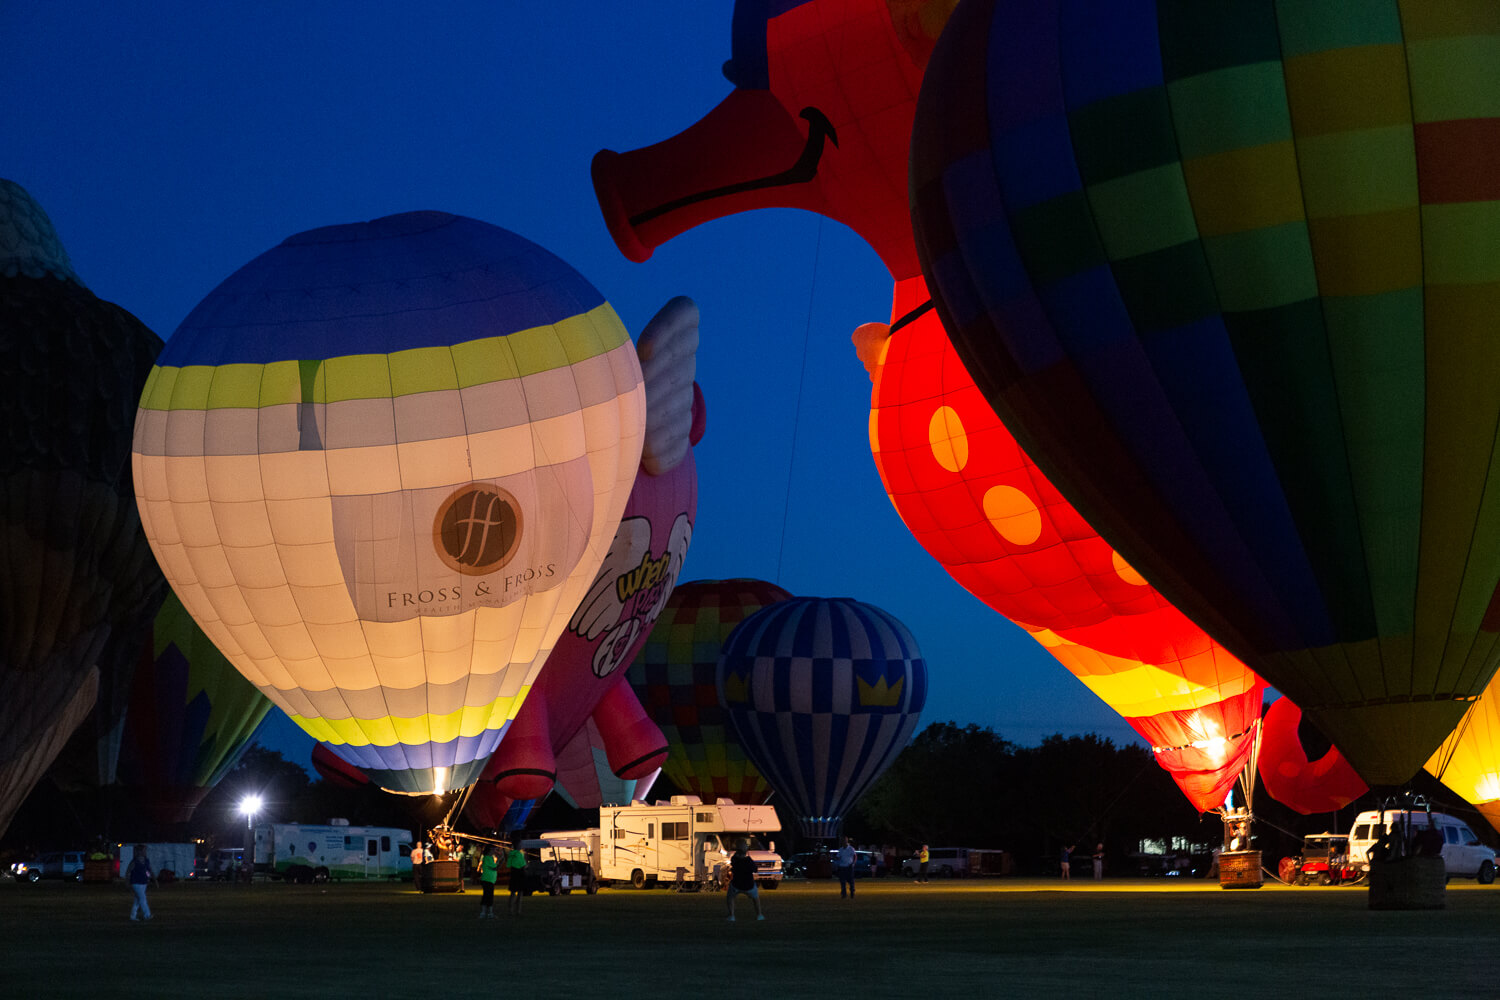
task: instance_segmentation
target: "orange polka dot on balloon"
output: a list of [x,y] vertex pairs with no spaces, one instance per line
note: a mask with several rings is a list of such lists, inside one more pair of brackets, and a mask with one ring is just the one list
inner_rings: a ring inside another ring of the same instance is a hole
[[1112,550],[1112,561],[1115,572],[1124,582],[1137,586],[1148,586],[1147,581],[1117,552]]
[[1042,528],[1041,514],[1035,502],[1022,491],[1013,487],[1001,485],[993,487],[985,493],[983,501],[985,514],[995,531],[1007,541],[1017,545],[1028,545],[1034,543],[1040,536]]
[[944,405],[935,410],[929,422],[929,444],[935,459],[941,467],[951,472],[961,471],[967,465],[969,448],[965,428],[956,411],[951,407]]

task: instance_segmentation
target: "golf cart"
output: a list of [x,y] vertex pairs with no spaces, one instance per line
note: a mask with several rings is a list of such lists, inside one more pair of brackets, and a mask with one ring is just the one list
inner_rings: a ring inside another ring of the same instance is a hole
[[550,895],[569,894],[576,888],[594,895],[598,890],[588,845],[580,839],[532,839],[522,841],[519,846],[527,858],[527,888],[529,892],[544,892]]
[[1350,861],[1348,836],[1343,834],[1322,833],[1305,836],[1300,854],[1282,859],[1279,874],[1283,882],[1303,886],[1315,884],[1326,885],[1354,885],[1364,880],[1366,873]]

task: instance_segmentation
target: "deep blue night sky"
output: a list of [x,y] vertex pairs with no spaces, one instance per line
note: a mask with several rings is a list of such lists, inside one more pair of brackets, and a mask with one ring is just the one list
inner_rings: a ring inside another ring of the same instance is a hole
[[[803,212],[769,211],[733,217],[681,235],[639,266],[623,259],[606,233],[589,181],[589,161],[598,148],[631,149],[674,135],[716,104],[730,90],[719,69],[729,55],[730,1],[670,0],[648,4],[444,2],[423,8],[381,1],[229,4],[158,0],[148,5],[56,0],[0,5],[0,87],[7,99],[0,131],[0,174],[24,185],[49,213],[83,281],[167,337],[195,304],[233,270],[296,231],[419,209],[452,211],[504,226],[542,244],[574,265],[606,295],[634,334],[671,295],[691,294],[703,312],[698,377],[708,403],[708,434],[698,448],[701,511],[683,579],[747,576],[769,579],[798,594],[853,597],[881,606],[910,625],[930,663],[931,697],[922,718],[992,726],[1013,742],[1034,743],[1046,734],[1095,731],[1119,741],[1134,739],[1130,728],[1027,637],[958,587],[907,533],[885,495],[867,449],[869,382],[848,338],[857,325],[889,316],[890,279],[875,255],[846,228]],[[312,743],[277,712],[261,739],[304,764]]]

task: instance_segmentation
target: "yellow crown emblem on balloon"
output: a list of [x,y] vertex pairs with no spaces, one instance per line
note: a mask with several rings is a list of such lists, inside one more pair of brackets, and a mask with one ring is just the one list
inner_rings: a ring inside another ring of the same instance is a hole
[[749,702],[748,686],[745,679],[742,675],[733,673],[726,676],[723,686],[723,694],[726,704],[739,704]]
[[898,680],[892,685],[888,685],[885,678],[881,677],[873,686],[858,677],[856,680],[860,703],[867,706],[896,707],[899,703],[904,682],[904,678]]

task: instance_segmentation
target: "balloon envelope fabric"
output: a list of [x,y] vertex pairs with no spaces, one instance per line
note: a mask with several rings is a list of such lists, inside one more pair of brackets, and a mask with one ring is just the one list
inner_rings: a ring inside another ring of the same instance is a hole
[[1479,810],[1493,827],[1500,831],[1500,683],[1493,679],[1482,696],[1469,710],[1464,719],[1427,763],[1426,769]]
[[1368,787],[1335,747],[1331,746],[1314,761],[1303,744],[1300,733],[1302,712],[1290,699],[1283,697],[1274,702],[1266,711],[1262,721],[1262,735],[1257,767],[1266,791],[1273,799],[1303,815],[1338,811],[1368,791]]
[[913,636],[903,624],[879,608],[847,598],[792,598],[756,612],[733,630],[719,658],[717,684],[720,700],[748,756],[792,809],[803,835],[817,839],[837,836],[845,813],[910,741],[927,695],[927,668]]
[[722,796],[741,804],[763,804],[771,789],[744,751],[720,703],[716,685],[717,662],[725,640],[746,617],[763,608],[792,596],[774,583],[750,579],[692,581],[677,584],[628,675],[641,704],[668,740],[669,753],[661,771],[672,784],[711,803]]
[[119,778],[134,794],[154,821],[161,824],[185,823],[204,796],[238,760],[271,707],[270,701],[236,670],[196,624],[176,596],[169,593],[156,619],[152,636],[135,671],[122,733]]
[[534,676],[600,565],[640,462],[644,404],[640,368],[633,345],[610,305],[578,272],[544,249],[500,227],[440,212],[417,212],[295,235],[230,276],[194,309],[165,348],[144,391],[136,425],[135,480],[142,520],[162,568],[188,610],[234,665],[300,726],[387,789],[417,794],[465,785],[476,777],[524,699]]
[[[47,214],[20,185],[0,177],[0,372],[5,382],[0,397],[0,763],[23,759],[35,763],[34,742],[56,742],[62,717],[76,715],[84,685],[94,692],[83,709],[107,699],[113,723],[116,695],[137,659],[133,645],[124,657],[106,661],[111,642],[148,626],[166,588],[152,561],[136,508],[130,501],[129,437],[136,401],[162,343],[159,338],[125,309],[96,297],[77,277]],[[31,773],[18,764],[14,774]]]
[[1153,585],[1306,712],[1372,785],[1399,785],[1415,773],[1494,673],[1500,624],[1500,508],[1494,489],[1500,339],[1491,335],[1500,297],[1500,5],[1474,0],[1202,4],[1181,0],[969,2],[958,8],[929,65],[913,128],[912,213],[922,267],[959,354],[996,411],[1067,497]]

